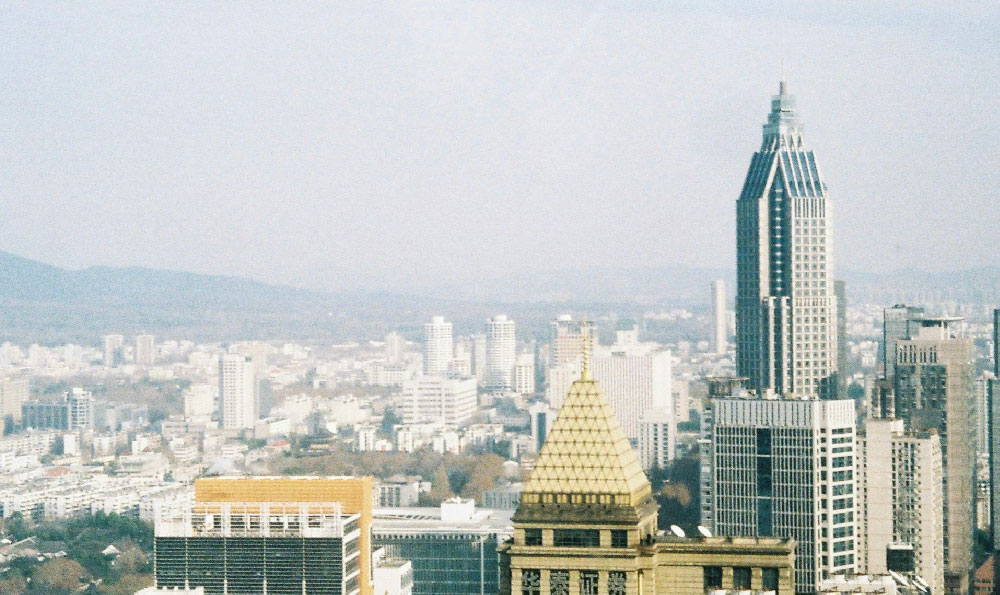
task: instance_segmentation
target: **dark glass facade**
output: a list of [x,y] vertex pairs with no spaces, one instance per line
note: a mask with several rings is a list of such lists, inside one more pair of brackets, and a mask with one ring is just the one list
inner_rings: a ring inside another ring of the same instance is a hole
[[495,535],[441,533],[418,535],[374,535],[374,547],[385,547],[390,558],[410,560],[413,568],[413,595],[478,595],[482,593],[497,593],[499,588],[499,565],[498,542]]

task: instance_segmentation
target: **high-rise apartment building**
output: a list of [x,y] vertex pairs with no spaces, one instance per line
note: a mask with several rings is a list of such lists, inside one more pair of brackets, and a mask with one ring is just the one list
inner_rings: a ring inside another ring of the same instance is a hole
[[387,334],[385,342],[385,363],[390,365],[402,363],[406,347],[406,340],[402,335],[396,332],[391,332]]
[[[904,432],[904,421],[896,419],[868,419],[864,432],[858,439],[857,476],[859,573],[883,575],[891,571],[918,576],[930,586],[930,593],[944,593],[943,541],[944,537],[941,485],[942,468],[940,442],[935,431],[918,434]],[[892,550],[912,552],[912,563],[893,567]]]
[[34,400],[22,402],[22,424],[24,428],[66,430],[82,430],[94,427],[94,406],[95,402],[92,393],[77,387],[63,394],[62,401],[44,401]]
[[431,322],[424,324],[424,374],[429,375],[447,374],[454,354],[452,324],[446,321],[443,316],[434,316]]
[[591,364],[594,378],[599,382],[628,438],[634,440],[639,438],[640,421],[647,412],[653,409],[662,409],[673,412],[672,396],[671,355],[670,351],[653,351],[645,355],[630,355],[620,352],[613,351],[606,355],[594,356]]
[[135,339],[136,344],[134,360],[137,365],[150,366],[155,363],[156,355],[156,349],[154,335],[137,335]]
[[711,346],[712,352],[718,355],[725,355],[728,349],[728,321],[727,317],[725,284],[723,280],[716,280],[711,283],[712,301],[712,337]]
[[432,423],[438,423],[453,427],[461,426],[469,422],[475,414],[477,403],[477,390],[475,378],[457,378],[442,376],[421,376],[404,382],[402,394],[403,402],[403,423],[410,425]]
[[674,411],[663,408],[655,408],[647,411],[641,418],[639,428],[638,450],[641,464],[644,470],[648,471],[655,468],[666,469],[675,456],[677,425]]
[[[6,424],[8,419],[11,424],[15,425],[20,423],[22,418],[22,405],[28,400],[30,393],[29,379],[25,378],[6,378],[0,380],[0,423]],[[0,426],[1,429],[6,426]]]
[[747,388],[803,397],[831,395],[837,367],[836,301],[833,284],[831,204],[813,152],[805,147],[793,100],[782,81],[778,94],[772,98],[771,111],[763,128],[763,140],[760,150],[753,156],[741,195],[737,201],[737,295],[736,302],[738,375],[748,377]]
[[899,304],[883,310],[883,335],[880,353],[880,358],[884,368],[884,377],[892,383],[895,374],[896,352],[896,346],[898,342],[909,337],[911,321],[918,320],[923,317],[924,311],[923,307],[915,307]]
[[513,389],[513,374],[516,356],[515,322],[502,314],[488,320],[486,338],[486,366],[484,382],[487,390],[495,392],[505,392]]
[[703,523],[717,535],[733,536],[788,537],[796,541],[795,570],[795,592],[814,592],[819,581],[829,575],[855,572],[857,563],[855,452],[856,443],[854,402],[850,400],[730,399],[711,400],[711,413],[701,445],[702,469],[709,476],[702,484]]
[[122,352],[124,345],[124,336],[119,334],[110,334],[103,337],[103,358],[104,366],[108,368],[118,367],[122,361]]
[[535,357],[533,353],[521,353],[516,356],[513,378],[513,391],[518,394],[525,395],[533,395],[535,392]]
[[222,354],[219,363],[219,398],[222,429],[252,429],[259,416],[259,385],[254,364],[250,357],[237,354]]
[[944,471],[941,475],[944,504],[944,550],[946,591],[967,593],[969,575],[973,569],[973,534],[975,527],[975,425],[973,420],[974,402],[974,349],[971,340],[956,336],[953,329],[961,319],[948,317],[922,317],[909,320],[907,338],[896,341],[895,360],[895,408],[897,417],[905,420],[909,429],[916,432],[936,430],[940,438]]
[[568,314],[563,314],[551,322],[549,358],[549,367],[572,365],[579,366],[584,347],[585,328],[591,331],[591,345],[596,345],[595,328],[580,321],[576,321]]

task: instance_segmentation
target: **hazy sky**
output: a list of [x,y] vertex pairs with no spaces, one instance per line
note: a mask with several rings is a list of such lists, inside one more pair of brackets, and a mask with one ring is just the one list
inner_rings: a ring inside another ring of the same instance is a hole
[[268,281],[327,288],[419,288],[444,279],[459,281],[590,265],[640,267],[671,264],[735,267],[734,205],[780,75],[781,60],[834,203],[835,260],[840,267],[876,271],[902,267],[947,269],[1000,264],[1000,10],[994,2],[761,3],[524,1],[253,3],[30,2],[0,7],[0,249],[70,268],[94,265],[137,265],[246,276]]

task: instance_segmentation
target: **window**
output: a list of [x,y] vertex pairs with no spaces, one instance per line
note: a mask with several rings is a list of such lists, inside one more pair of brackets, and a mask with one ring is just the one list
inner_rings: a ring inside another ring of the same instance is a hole
[[540,584],[540,570],[530,569],[523,569],[521,576],[521,589],[522,595],[541,595]]
[[737,590],[749,590],[751,587],[751,569],[748,567],[733,567],[733,588]]
[[552,570],[550,573],[550,595],[569,595],[569,571],[565,570]]
[[611,546],[614,548],[628,548],[628,534],[626,530],[611,530]]
[[711,567],[704,567],[703,571],[704,581],[704,589],[722,589],[722,567],[713,566]]
[[556,529],[553,534],[553,542],[556,547],[598,547],[600,543],[598,530],[580,529]]
[[542,533],[541,529],[533,528],[534,529],[528,528],[530,529],[525,529],[525,545],[530,546],[538,546],[542,545]]
[[608,586],[608,595],[626,595],[626,591],[627,581],[625,572],[621,571],[609,571]]
[[580,595],[598,595],[598,571],[580,571]]
[[762,568],[762,586],[763,590],[768,590],[777,592],[778,588],[778,568]]

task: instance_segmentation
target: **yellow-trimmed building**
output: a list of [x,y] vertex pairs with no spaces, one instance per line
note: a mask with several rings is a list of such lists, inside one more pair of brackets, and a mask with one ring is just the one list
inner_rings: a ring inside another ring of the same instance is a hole
[[520,506],[514,516],[514,538],[501,546],[501,594],[506,595],[610,595],[703,594],[713,591],[767,591],[791,595],[794,591],[794,540],[771,538],[682,537],[657,531],[658,507],[638,459],[611,408],[590,376],[585,352],[583,376],[572,385],[522,493]]

